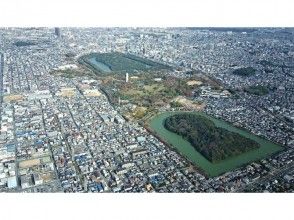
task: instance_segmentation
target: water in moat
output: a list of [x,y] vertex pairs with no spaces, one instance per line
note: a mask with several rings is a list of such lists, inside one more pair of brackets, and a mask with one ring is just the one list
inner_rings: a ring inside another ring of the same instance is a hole
[[102,72],[104,72],[108,73],[112,72],[112,71],[109,66],[108,66],[105,64],[101,62],[97,61],[95,57],[92,57],[87,60],[96,68]]

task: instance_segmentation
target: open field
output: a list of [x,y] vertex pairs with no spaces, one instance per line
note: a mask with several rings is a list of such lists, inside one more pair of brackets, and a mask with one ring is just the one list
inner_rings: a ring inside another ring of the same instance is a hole
[[25,168],[34,167],[32,166],[40,165],[41,163],[40,159],[32,159],[30,160],[25,160],[20,162],[19,164],[19,168]]
[[156,83],[150,85],[146,85],[143,87],[143,91],[147,93],[154,94],[155,92],[155,94],[160,92],[164,90],[165,88],[165,86],[161,84],[154,84]]
[[188,99],[187,98],[182,96],[179,96],[174,99],[173,98],[173,102],[177,102],[181,105],[187,108],[197,110],[203,110],[205,107],[205,103],[197,103]]
[[187,85],[192,86],[197,85],[198,86],[203,84],[203,82],[201,81],[195,80],[191,80],[187,82]]
[[83,92],[83,94],[87,97],[97,97],[101,95],[101,93],[96,89],[85,89]]
[[130,116],[136,119],[140,119],[144,117],[147,113],[147,108],[145,107],[137,107],[132,111]]
[[76,93],[75,88],[61,88],[60,91],[55,95],[59,96],[66,97],[71,97],[75,96]]
[[[123,97],[126,95],[129,96],[130,101],[134,101],[138,100],[145,101],[147,105],[152,105],[155,103],[164,102],[168,104],[173,98],[179,95],[187,96],[191,96],[193,90],[196,86],[188,86],[186,83],[187,79],[178,79],[174,77],[163,77],[161,81],[157,82],[153,80],[159,76],[156,74],[142,74],[139,79],[131,80],[127,83],[117,80],[111,80],[107,81],[104,85],[109,88],[118,88],[117,94]],[[138,102],[133,104],[139,104]]]
[[23,98],[23,95],[19,95],[15,94],[16,95],[7,95],[3,97],[3,101],[6,102],[16,101],[20,101],[23,100],[24,96]]
[[95,77],[95,74],[90,70],[80,65],[76,67],[78,68],[59,68],[54,70],[50,72],[51,75],[63,77],[68,78],[82,77],[86,76],[91,77]]

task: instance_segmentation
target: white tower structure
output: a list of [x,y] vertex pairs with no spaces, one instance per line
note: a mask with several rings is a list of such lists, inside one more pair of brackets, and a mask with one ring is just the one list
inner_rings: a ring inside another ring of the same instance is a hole
[[127,84],[129,80],[129,75],[130,74],[126,73],[126,77],[125,80]]

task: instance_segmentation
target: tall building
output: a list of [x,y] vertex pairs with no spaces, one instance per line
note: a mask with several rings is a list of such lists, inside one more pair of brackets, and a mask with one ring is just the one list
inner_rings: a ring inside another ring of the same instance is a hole
[[60,28],[56,27],[55,30],[55,34],[57,37],[61,37],[61,33]]

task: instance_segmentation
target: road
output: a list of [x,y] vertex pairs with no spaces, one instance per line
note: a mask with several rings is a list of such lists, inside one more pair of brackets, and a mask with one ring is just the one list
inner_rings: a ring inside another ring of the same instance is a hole
[[[4,64],[4,53],[3,55],[0,51],[0,104],[2,109],[3,95],[3,80]],[[1,120],[1,115],[0,118]]]

